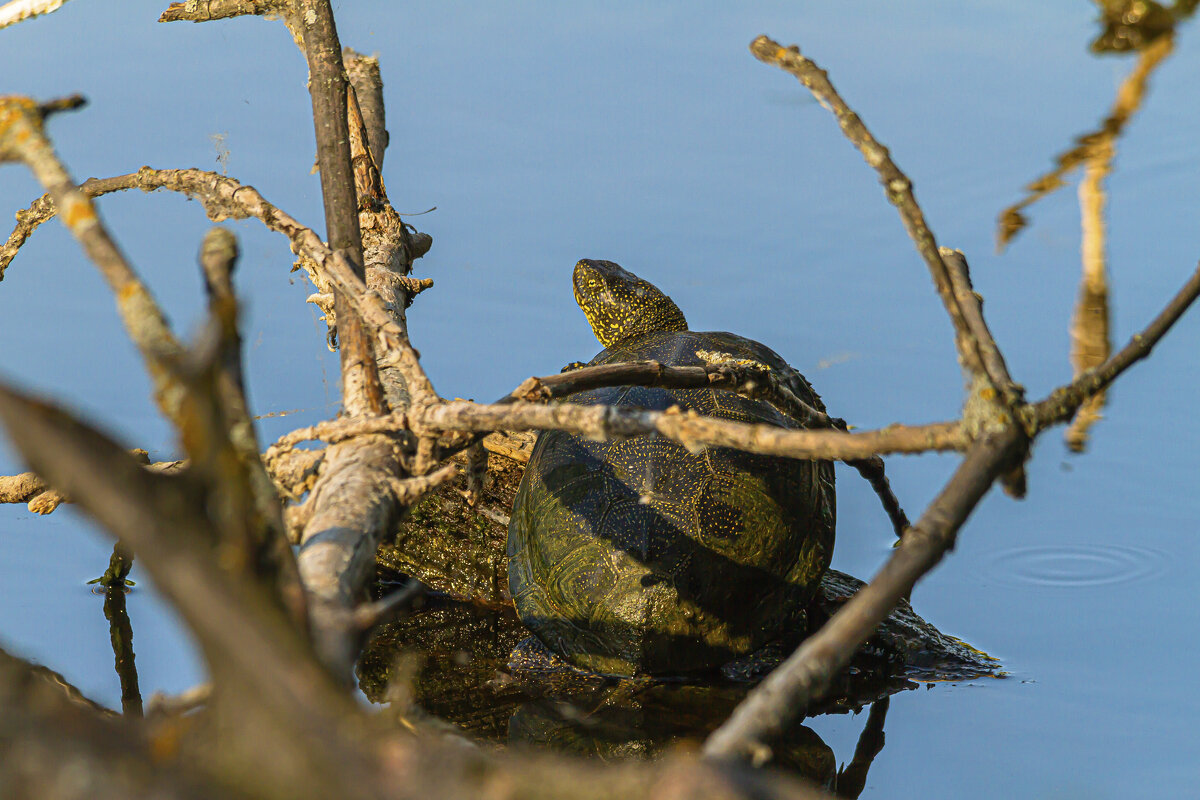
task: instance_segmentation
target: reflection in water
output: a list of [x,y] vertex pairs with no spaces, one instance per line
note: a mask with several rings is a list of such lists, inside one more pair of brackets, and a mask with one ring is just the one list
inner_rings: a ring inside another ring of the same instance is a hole
[[[1111,173],[1116,141],[1144,100],[1150,75],[1173,50],[1176,23],[1193,15],[1199,0],[1176,2],[1171,8],[1143,0],[1097,0],[1104,29],[1090,47],[1097,53],[1139,52],[1138,62],[1119,88],[1112,109],[1098,130],[1078,137],[1076,146],[1057,157],[1057,168],[1027,185],[1027,197],[1000,213],[997,240],[1000,251],[1028,224],[1023,210],[1064,185],[1065,175],[1082,165],[1085,174],[1080,182],[1082,283],[1071,326],[1071,360],[1074,376],[1103,363],[1111,354],[1109,295],[1106,261],[1105,191],[1104,180]],[[1090,427],[1100,418],[1107,394],[1101,391],[1080,407],[1064,436],[1069,449],[1079,453],[1085,448]]]
[[110,637],[114,654],[116,670],[120,681],[122,696],[122,709],[125,716],[139,717],[143,716],[143,706],[135,663],[135,656],[132,643],[133,633],[126,606],[126,589],[122,586],[106,588],[104,607],[105,616],[110,625]]
[[133,565],[133,556],[119,541],[114,547],[107,570],[101,577],[89,582],[102,586],[105,592],[104,613],[109,623],[110,638],[115,660],[115,667],[121,684],[123,713],[128,716],[143,717],[143,704],[139,686],[132,641],[133,633],[126,606],[126,593],[133,582],[128,580],[128,575]]
[[1099,129],[1078,137],[1075,146],[1057,157],[1055,169],[1039,177],[1026,186],[1027,196],[1000,213],[998,222],[997,239],[998,250],[1002,251],[1015,236],[1027,226],[1028,220],[1022,211],[1065,185],[1065,176],[1094,158],[1098,152],[1102,155],[1106,151],[1110,162],[1116,138],[1120,136],[1131,117],[1138,110],[1144,97],[1149,77],[1155,69],[1173,50],[1173,36],[1167,35],[1157,39],[1141,53],[1137,64],[1119,88],[1113,107]]
[[[582,678],[576,673],[524,674],[512,666],[513,650],[529,634],[511,610],[487,611],[439,598],[429,598],[426,606],[376,632],[357,665],[360,687],[372,702],[415,707],[454,724],[479,739],[504,744],[535,745],[606,760],[617,758],[653,758],[673,747],[699,747],[710,732],[723,722],[747,693],[750,684],[716,680],[700,683]],[[952,674],[956,679],[991,673],[978,670],[958,673],[967,665],[923,629],[916,628],[917,615],[893,622],[881,644],[868,645],[813,713],[845,713],[869,707],[854,755],[840,771],[833,750],[810,728],[797,724],[773,750],[770,763],[802,774],[843,797],[858,797],[872,762],[884,745],[883,728],[889,694],[917,687],[912,679],[937,680]],[[941,660],[906,655],[898,661],[893,655],[904,645],[891,642],[888,636],[920,640],[943,656]],[[411,666],[414,657],[423,663],[415,671]]]
[[1098,53],[1120,53],[1145,50],[1154,41],[1173,32],[1178,22],[1193,15],[1200,0],[1178,0],[1169,7],[1146,0],[1093,0],[1100,7],[1103,30],[1091,44],[1092,51]]
[[[582,714],[577,707],[563,703],[531,701],[520,705],[510,720],[508,742],[532,744],[578,755],[609,760],[615,758],[651,758],[682,742],[694,742],[697,731],[720,723],[733,709],[740,695],[719,696],[712,687],[674,687],[672,693],[652,690],[635,699]],[[856,798],[862,793],[871,764],[884,745],[883,727],[889,702],[885,697],[872,704],[850,763],[838,770],[838,760],[832,748],[809,726],[795,724],[774,748],[773,764],[800,774],[841,797]]]
[[[1080,184],[1082,281],[1071,327],[1071,360],[1074,376],[1103,363],[1111,353],[1110,321],[1106,259],[1105,193],[1103,181],[1110,174],[1115,150],[1115,135],[1102,135],[1087,152],[1084,176]],[[1106,400],[1106,392],[1102,391],[1090,398],[1080,407],[1065,434],[1065,440],[1072,451],[1083,452],[1089,428],[1099,419]],[[1135,83],[1127,79],[1118,94],[1118,106],[1130,86],[1137,87],[1134,103],[1140,102],[1140,90],[1144,89],[1144,79]],[[1160,40],[1169,48],[1171,37],[1164,37]],[[1139,67],[1148,59],[1143,55]],[[1134,69],[1134,76],[1142,70]]]

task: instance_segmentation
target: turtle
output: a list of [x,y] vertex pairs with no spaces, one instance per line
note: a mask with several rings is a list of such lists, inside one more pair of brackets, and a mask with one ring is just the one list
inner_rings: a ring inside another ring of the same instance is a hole
[[[836,507],[833,463],[753,454],[715,446],[693,452],[655,433],[608,441],[591,441],[564,431],[545,431],[539,435],[514,500],[507,538],[510,592],[520,619],[550,652],[584,671],[616,677],[682,675],[719,669],[772,643],[800,640],[805,631],[805,611],[830,563],[834,544]],[[714,357],[765,366],[800,399],[823,411],[823,404],[806,379],[766,345],[728,332],[691,332],[680,308],[661,290],[611,261],[583,259],[573,268],[574,297],[604,348],[588,365],[651,360],[670,366],[704,365]],[[621,386],[578,392],[562,402],[667,410],[795,429],[802,423],[764,400],[749,399],[730,390]]]

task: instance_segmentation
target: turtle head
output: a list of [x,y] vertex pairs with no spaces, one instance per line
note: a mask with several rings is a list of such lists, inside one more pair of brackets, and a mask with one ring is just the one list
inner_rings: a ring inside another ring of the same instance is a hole
[[687,323],[682,312],[672,300],[653,285],[609,261],[583,259],[576,264],[573,277],[574,296],[600,342],[607,347],[628,338],[651,332],[687,330]]

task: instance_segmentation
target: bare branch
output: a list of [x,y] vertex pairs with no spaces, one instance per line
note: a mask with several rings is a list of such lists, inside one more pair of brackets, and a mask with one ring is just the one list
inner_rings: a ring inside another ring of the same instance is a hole
[[454,401],[425,409],[409,419],[413,429],[429,428],[441,431],[545,430],[556,429],[595,439],[625,437],[655,432],[692,450],[710,446],[732,447],[755,453],[811,459],[842,460],[868,457],[882,453],[960,450],[966,443],[955,423],[937,423],[921,426],[894,426],[873,431],[849,433],[830,430],[790,430],[767,425],[743,423],[675,411],[657,412],[625,407],[517,404],[488,406],[462,401]]
[[[332,446],[324,473],[305,506],[300,561],[306,585],[315,601],[313,633],[322,660],[344,680],[350,680],[364,629],[356,606],[367,582],[375,575],[374,558],[382,538],[393,530],[396,518],[423,495],[457,473],[453,464],[424,476],[433,465],[419,455],[428,450],[430,440],[418,441],[416,463],[406,463],[401,456],[410,450],[383,436]],[[414,258],[419,256],[406,227],[387,200],[355,92],[346,91],[342,60],[328,0],[303,0],[303,34],[314,85],[314,117],[321,127],[324,114],[337,114],[336,128],[346,127],[346,134],[339,141],[337,190],[352,200],[356,231],[361,231],[361,250],[367,282],[346,273],[344,258],[335,258],[330,266],[331,282],[341,290],[335,295],[358,309],[364,296],[375,298],[370,311],[360,313],[377,337],[375,351],[380,357],[378,377],[392,407],[402,411],[415,403],[430,403],[438,399],[407,337],[405,310],[420,283],[406,277]],[[326,86],[319,105],[315,86],[320,71],[314,61],[314,41],[318,46]],[[406,480],[396,479],[403,465],[417,476]],[[339,188],[346,180],[348,192]]]
[[155,386],[155,397],[160,408],[168,419],[178,419],[184,391],[170,369],[182,354],[182,348],[170,330],[164,314],[109,235],[89,197],[79,191],[45,135],[42,122],[43,114],[31,99],[18,97],[0,98],[0,161],[22,160],[49,192],[66,226],[98,268],[115,295],[119,312],[128,333],[142,355]]
[[[420,280],[407,277],[414,261],[428,250],[431,243],[429,236],[412,233],[389,202],[379,169],[379,163],[368,137],[384,138],[386,131],[370,132],[359,105],[357,91],[352,88],[348,95],[348,118],[351,156],[354,169],[355,187],[359,202],[359,225],[362,232],[366,285],[379,296],[395,324],[402,330],[407,331],[406,310],[418,293],[432,285],[431,279]],[[382,365],[380,376],[390,406],[395,409],[406,408],[415,401],[428,402],[437,398],[425,381],[412,381],[413,369]],[[356,57],[353,63],[359,66],[352,71],[364,86],[364,92],[380,104],[374,124],[382,126],[382,101],[377,61]],[[407,354],[415,359],[415,351]]]
[[385,417],[327,422],[294,431],[278,439],[267,451],[268,460],[308,439],[335,442],[374,433],[390,433],[404,430],[489,432],[493,431],[562,430],[593,439],[621,438],[655,432],[694,450],[709,446],[730,447],[756,453],[807,459],[844,460],[869,457],[878,454],[962,450],[969,444],[956,423],[935,423],[919,426],[891,426],[878,430],[850,433],[831,430],[796,430],[699,416],[693,413],[649,411],[630,407],[582,406],[567,404],[546,405],[527,403],[485,405],[459,400],[418,409],[408,414],[396,413]]
[[954,291],[949,271],[912,191],[912,182],[893,162],[887,149],[874,138],[857,115],[844,101],[829,81],[827,73],[809,59],[802,56],[796,46],[785,48],[766,36],[760,36],[750,46],[752,53],[762,61],[775,65],[797,77],[813,94],[819,102],[833,113],[843,133],[859,150],[869,165],[878,172],[888,200],[897,208],[907,231],[930,270],[934,283],[954,326],[961,360],[972,373],[983,373],[982,358]]
[[[404,330],[395,319],[396,304],[385,303],[377,293],[368,290],[349,262],[329,249],[316,233],[270,203],[255,189],[216,173],[193,169],[179,170],[157,170],[146,167],[134,173],[101,180],[89,180],[79,187],[81,192],[92,197],[114,191],[137,188],[147,191],[165,189],[182,193],[199,200],[212,221],[250,217],[258,219],[269,229],[287,236],[294,251],[303,256],[297,264],[305,269],[315,286],[322,291],[340,290],[377,334],[379,359],[384,368],[393,367],[402,373],[413,397],[428,402],[437,396]],[[34,228],[57,213],[50,197],[43,197],[33,203],[27,211],[18,214],[19,221],[7,244],[0,249],[0,271],[8,264]]]
[[380,541],[401,513],[391,482],[401,469],[392,441],[386,437],[370,436],[328,448],[323,474],[306,504],[307,510],[298,561],[301,578],[308,594],[314,644],[323,663],[343,681],[350,681],[361,634],[352,617],[368,578],[374,574],[374,560]]
[[718,758],[746,758],[758,762],[769,754],[772,741],[805,710],[809,702],[822,694],[832,679],[899,601],[910,594],[915,582],[935,566],[954,544],[958,530],[997,478],[1022,460],[1028,441],[1014,426],[975,443],[946,486],[913,527],[906,532],[899,545],[878,575],[746,697],[727,721],[710,736],[705,745],[705,755]]
[[[226,713],[236,707],[240,725],[225,727],[222,756],[248,770],[254,757],[234,743],[270,735],[278,748],[269,764],[254,764],[280,786],[323,785],[337,796],[332,779],[350,764],[370,775],[369,757],[346,734],[344,720],[355,711],[353,701],[337,688],[315,659],[301,629],[252,569],[242,568],[219,543],[226,535],[210,515],[206,494],[215,489],[186,476],[163,476],[147,472],[111,440],[52,407],[0,387],[0,415],[16,448],[35,470],[69,493],[99,522],[134,549],[159,588],[185,620],[201,648],[217,690],[214,700]],[[354,797],[366,797],[370,792],[354,790]]]
[[[292,449],[276,455],[270,464],[272,480],[280,493],[291,499],[295,499],[311,489],[318,468],[324,458],[325,451],[321,449],[309,450]],[[31,511],[42,514],[51,513],[60,503],[70,503],[71,499],[50,488],[41,477],[31,471],[12,476],[0,476],[0,504],[26,502],[31,504]],[[188,465],[187,459],[148,463],[145,450],[133,450],[133,455],[150,471],[170,474],[186,469]]]
[[[362,240],[358,217],[358,205],[351,159],[347,118],[347,80],[332,10],[328,0],[296,0],[296,24],[302,26],[304,47],[309,69],[309,80],[328,243],[331,250],[344,253],[356,277],[365,281]],[[341,343],[343,403],[349,414],[385,413],[387,409],[371,343],[357,316],[340,307],[347,302],[335,294]]]
[[383,99],[383,85],[378,58],[363,55],[348,47],[343,49],[343,57],[350,83],[353,88],[367,134],[370,154],[377,170],[381,170],[390,137],[386,127],[386,112]]

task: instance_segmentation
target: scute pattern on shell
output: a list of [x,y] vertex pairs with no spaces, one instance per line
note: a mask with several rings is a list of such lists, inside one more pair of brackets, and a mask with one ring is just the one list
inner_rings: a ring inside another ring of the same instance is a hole
[[[615,675],[679,673],[714,668],[770,643],[803,635],[805,609],[829,564],[834,544],[835,507],[833,468],[829,462],[798,461],[714,447],[695,454],[655,434],[621,441],[591,442],[559,431],[541,434],[515,501],[508,541],[510,587],[521,619],[553,650],[582,668]],[[626,338],[597,355],[590,364],[652,359],[668,365],[701,365],[697,350],[720,351],[768,365],[802,399],[823,409],[808,383],[768,347],[731,333],[667,330]],[[662,410],[674,405],[709,416],[799,428],[799,423],[768,404],[726,391],[620,387],[583,392],[569,399],[572,403],[626,405]]]

